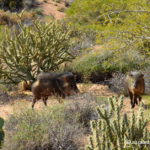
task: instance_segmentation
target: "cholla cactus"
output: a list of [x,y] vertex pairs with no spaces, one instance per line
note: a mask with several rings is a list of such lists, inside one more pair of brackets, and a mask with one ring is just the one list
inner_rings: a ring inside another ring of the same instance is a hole
[[21,81],[25,81],[29,80],[33,81],[36,77],[39,72],[45,72],[54,71],[59,68],[60,65],[65,62],[70,61],[75,57],[71,54],[70,48],[72,44],[71,43],[71,39],[72,33],[70,29],[66,24],[66,27],[63,23],[55,21],[48,23],[44,23],[37,20],[38,21],[33,21],[33,25],[31,26],[26,26],[19,24],[19,26],[20,32],[15,31],[15,33],[10,31],[8,28],[8,32],[9,31],[4,38],[3,42],[1,43],[0,50],[0,59],[2,68],[0,71],[0,75],[3,80],[5,80],[5,83],[12,83],[16,84],[20,82]]
[[144,141],[145,143],[145,141],[150,143],[150,133],[147,131],[146,126],[148,121],[144,119],[143,115],[143,111],[141,107],[137,115],[136,116],[134,112],[133,111],[130,117],[127,116],[127,114],[123,114],[122,110],[123,104],[123,97],[118,98],[116,97],[111,97],[113,98],[109,98],[109,109],[107,110],[104,108],[97,108],[100,119],[99,120],[95,120],[91,122],[92,134],[89,139],[89,144],[87,148],[89,150],[128,150],[133,149],[140,150],[142,149],[147,150],[149,149],[148,144],[146,145],[138,143]]
[[4,121],[0,116],[0,149],[3,143],[4,137],[3,124],[4,126]]

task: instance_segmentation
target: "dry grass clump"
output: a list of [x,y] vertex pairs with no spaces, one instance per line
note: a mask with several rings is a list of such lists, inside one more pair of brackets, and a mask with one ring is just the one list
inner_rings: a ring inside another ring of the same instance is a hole
[[[7,11],[0,10],[0,25],[12,25],[17,24],[17,22],[21,20],[22,21],[28,20],[35,19],[38,17],[36,13],[36,11],[24,11],[20,13],[15,13],[14,11],[14,13]],[[20,16],[22,17],[19,17]]]

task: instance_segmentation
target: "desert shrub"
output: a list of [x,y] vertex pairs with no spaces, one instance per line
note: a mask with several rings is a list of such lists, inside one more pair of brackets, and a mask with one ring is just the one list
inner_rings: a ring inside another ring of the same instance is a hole
[[[76,0],[71,6],[68,10],[68,12],[67,13],[70,18],[71,16],[74,22],[74,23],[79,24],[85,26],[91,27],[98,26],[105,26],[118,25],[118,27],[125,23],[129,20],[127,19],[133,19],[130,23],[132,23],[138,18],[139,20],[141,16],[145,17],[149,14],[146,14],[146,16],[137,11],[134,12],[134,10],[140,10],[138,5],[142,6],[140,8],[144,10],[148,10],[149,6],[147,4],[147,0],[143,0],[141,4],[141,1],[139,0],[135,0],[134,2],[129,0],[125,1],[121,1],[113,0],[106,1],[92,0],[94,1],[86,0]],[[136,15],[137,15],[136,18],[134,18],[135,16]]]
[[90,121],[98,119],[98,115],[95,107],[104,103],[103,98],[101,101],[97,102],[95,97],[84,94],[77,97],[73,97],[76,99],[69,97],[69,100],[65,103],[56,105],[52,107],[48,107],[41,110],[36,110],[26,109],[25,105],[20,104],[14,107],[15,112],[9,118],[6,122],[5,131],[6,136],[3,149],[10,150],[14,150],[18,149],[23,150],[27,149],[32,150],[59,150],[57,149],[64,150],[76,150],[83,149],[84,143],[81,142],[85,135],[89,134],[90,128]]
[[111,74],[118,71],[121,72],[126,72],[134,69],[140,69],[145,67],[149,64],[149,60],[143,55],[143,56],[137,51],[132,50],[126,51],[122,51],[118,52],[113,50],[102,50],[98,51],[92,51],[88,53],[81,55],[83,56],[78,56],[71,64],[69,68],[74,72],[76,72],[83,75],[85,80],[92,80],[92,81],[97,78],[100,80],[101,75],[105,76],[106,77],[101,79],[105,80],[107,78],[107,74]]
[[6,138],[4,144],[4,149],[17,150],[15,149],[25,150],[23,149],[36,150],[45,150],[43,149],[52,150],[50,149],[57,150],[59,149],[64,150],[77,150],[81,146],[79,140],[77,138],[82,137],[83,131],[81,125],[76,122],[76,118],[75,116],[71,116],[75,119],[71,122],[69,122],[69,119],[65,118],[65,110],[64,106],[54,106],[56,107],[46,109],[42,111],[24,110],[17,113],[11,116],[6,124]]
[[113,74],[113,77],[108,80],[109,88],[115,92],[119,94],[122,94],[126,96],[128,95],[128,92],[125,88],[125,84],[124,83],[125,79],[124,81],[125,77],[125,74],[121,73],[118,72],[117,74],[117,72]]
[[[117,72],[113,74],[113,77],[108,80],[109,85],[110,89],[111,89],[115,92],[119,94],[124,94],[126,97],[128,94],[127,89],[125,89],[124,81],[125,77],[125,75],[126,74]],[[147,66],[144,70],[140,70],[140,72],[144,74],[145,86],[145,94],[150,94],[150,80],[149,76],[150,72],[150,68],[148,67]],[[133,69],[134,71],[134,68]]]
[[35,11],[34,10],[30,11],[25,11],[25,10],[18,13],[11,12],[2,10],[0,10],[0,25],[7,25],[11,26],[15,25],[19,22],[22,21],[23,23],[28,20],[29,21],[34,20],[38,18],[38,13]]
[[24,8],[31,8],[35,2],[35,0],[0,0],[0,8],[6,10],[17,11]]
[[[101,107],[97,109],[100,119],[91,122],[92,134],[89,139],[89,146],[87,146],[87,150],[102,150],[107,149],[126,150],[133,149],[142,150],[140,149],[148,150],[150,147],[149,148],[149,143],[150,133],[147,128],[148,121],[144,117],[143,110],[144,109],[140,108],[136,115],[134,111],[130,114],[130,118],[127,114],[122,114],[123,102],[123,98],[121,97],[119,98],[115,97],[110,99],[109,100],[109,106],[107,110],[105,107]],[[145,143],[148,142],[148,144]]]
[[33,25],[32,26],[28,26],[20,24],[19,23],[19,27],[20,31],[16,30],[13,31],[9,29],[6,31],[9,31],[5,35],[1,44],[0,49],[0,58],[2,69],[0,70],[1,78],[5,83],[12,83],[16,84],[21,81],[24,80],[24,81],[29,80],[34,81],[38,73],[43,71],[44,72],[54,71],[58,69],[61,64],[65,62],[70,61],[75,57],[70,53],[70,48],[72,44],[71,40],[72,35],[71,30],[69,27],[58,21],[55,21],[47,23],[42,22],[38,21],[33,21]]
[[122,49],[126,50],[131,48],[137,51],[139,51],[143,54],[147,55],[149,58],[150,54],[149,41],[150,34],[149,29],[149,25],[150,25],[148,21],[149,15],[149,10],[150,8],[147,0],[143,0],[142,2],[139,0],[132,1],[128,0],[124,1],[112,0],[105,1],[93,0],[76,0],[71,6],[68,10],[67,13],[70,19],[70,24],[73,24],[80,28],[84,30],[87,29],[92,29],[98,32],[96,37],[98,45],[99,44],[104,45],[110,45],[111,50],[112,49]]
[[90,129],[90,121],[98,118],[97,113],[95,109],[95,107],[99,104],[96,101],[96,99],[92,100],[88,100],[87,97],[89,95],[85,96],[84,96],[83,100],[77,100],[70,103],[69,104],[67,107],[65,114],[66,118],[75,119],[71,117],[75,115],[77,116],[77,122],[83,125],[83,127],[87,130],[85,131],[89,131]]
[[96,31],[88,29],[89,30],[86,30],[82,31],[84,30],[79,30],[75,27],[73,27],[75,31],[74,32],[75,36],[76,34],[75,43],[72,47],[73,54],[74,52],[76,56],[81,56],[81,53],[84,53],[85,48],[86,50],[91,48],[91,47],[95,45],[96,41]]
[[150,67],[146,67],[148,68],[144,68],[146,69],[141,71],[144,75],[145,83],[145,92],[146,94],[150,94]]
[[2,104],[10,102],[10,98],[11,98],[7,92],[2,90],[0,92],[0,104]]
[[0,104],[6,103],[10,102],[10,97],[8,93],[9,89],[9,87],[2,84],[0,84]]

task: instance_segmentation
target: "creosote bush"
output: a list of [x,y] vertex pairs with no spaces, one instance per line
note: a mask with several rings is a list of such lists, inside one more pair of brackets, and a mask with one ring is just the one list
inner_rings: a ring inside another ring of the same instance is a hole
[[54,71],[58,69],[61,64],[65,62],[70,61],[74,58],[70,51],[70,46],[72,45],[71,40],[71,29],[66,25],[65,25],[59,21],[55,21],[47,23],[45,23],[37,20],[32,22],[34,23],[30,26],[26,26],[21,24],[19,24],[19,31],[17,30],[12,31],[8,29],[1,43],[0,50],[0,60],[2,69],[0,71],[0,76],[2,80],[6,83],[11,83],[16,84],[23,80],[25,81],[28,80],[34,81],[36,77],[39,72],[45,72]]
[[[123,97],[117,98],[118,97],[114,97],[109,99],[109,106],[108,108],[102,107],[100,107],[97,109],[100,119],[91,122],[92,134],[89,139],[89,146],[87,146],[87,150],[111,150],[109,149],[116,150],[128,150],[132,149],[141,150],[146,150],[150,149],[149,144],[135,144],[133,143],[144,142],[149,142],[150,137],[150,133],[147,129],[146,127],[148,122],[149,121],[145,119],[143,115],[143,110],[141,107],[137,115],[134,111],[133,111],[130,117],[127,116],[127,114],[123,114],[122,110],[123,104]],[[133,144],[131,144],[127,142],[131,142]]]

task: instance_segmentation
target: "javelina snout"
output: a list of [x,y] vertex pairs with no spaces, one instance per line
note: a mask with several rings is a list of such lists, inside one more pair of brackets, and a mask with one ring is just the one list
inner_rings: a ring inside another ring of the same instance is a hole
[[79,92],[79,89],[77,87],[74,75],[70,72],[67,73],[62,75],[61,74],[60,78],[58,78],[62,83],[64,92],[66,96],[74,95]]
[[125,79],[125,84],[129,94],[131,102],[131,107],[134,108],[136,103],[137,105],[138,103],[138,98],[140,102],[142,98],[142,97],[139,95],[144,94],[145,89],[144,76],[142,73],[138,72],[134,71],[136,72],[132,72],[127,75]]

